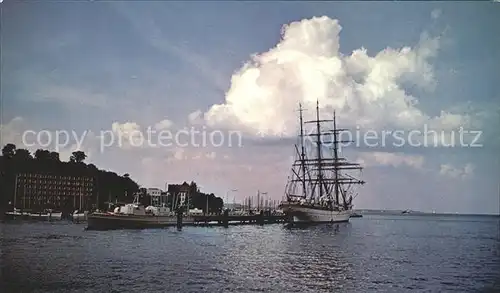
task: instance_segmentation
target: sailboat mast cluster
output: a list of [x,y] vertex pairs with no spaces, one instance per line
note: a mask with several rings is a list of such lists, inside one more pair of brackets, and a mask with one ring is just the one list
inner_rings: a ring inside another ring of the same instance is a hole
[[[303,107],[299,104],[300,140],[299,146],[295,146],[296,154],[296,158],[292,167],[292,177],[287,186],[286,195],[288,201],[300,201],[305,204],[333,211],[352,210],[352,186],[358,185],[366,183],[349,174],[350,171],[361,171],[362,167],[356,163],[348,162],[346,158],[340,156],[339,147],[341,143],[353,142],[351,141],[340,141],[340,133],[346,129],[337,129],[336,115],[334,110],[333,119],[321,120],[320,115],[319,103],[317,101],[316,106],[316,120],[303,122]],[[308,153],[305,139],[308,136],[314,138],[314,149]],[[304,134],[304,124],[312,123],[315,127],[314,133],[308,134]],[[324,129],[324,123],[333,126],[333,129]]]

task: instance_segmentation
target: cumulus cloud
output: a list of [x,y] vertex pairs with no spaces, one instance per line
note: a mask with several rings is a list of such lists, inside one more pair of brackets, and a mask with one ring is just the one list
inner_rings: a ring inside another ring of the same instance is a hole
[[116,136],[117,141],[117,145],[121,148],[126,149],[130,149],[135,146],[139,146],[142,144],[141,139],[143,139],[143,135],[141,131],[141,127],[137,123],[133,122],[124,122],[126,123],[113,122],[111,128],[114,135],[112,140],[114,140]]
[[209,126],[236,128],[252,134],[283,135],[288,136],[296,134],[297,123],[296,109],[300,101],[309,111],[304,112],[307,119],[312,117],[317,99],[323,114],[332,114],[336,108],[342,125],[380,129],[389,125],[394,128],[420,128],[425,124],[441,129],[455,128],[468,122],[467,117],[446,112],[436,117],[429,116],[418,108],[418,99],[405,91],[404,84],[412,83],[422,89],[432,90],[436,84],[434,73],[431,61],[436,56],[440,46],[439,37],[433,38],[424,33],[416,47],[387,48],[371,57],[365,48],[356,49],[349,55],[343,55],[339,50],[339,34],[342,28],[337,20],[322,16],[290,23],[282,28],[282,39],[275,47],[266,52],[253,55],[245,65],[233,74],[230,88],[226,94],[224,103],[212,106],[203,116]]

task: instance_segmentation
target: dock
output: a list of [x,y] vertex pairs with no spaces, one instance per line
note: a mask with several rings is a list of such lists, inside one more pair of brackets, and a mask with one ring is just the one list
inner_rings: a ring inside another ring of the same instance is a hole
[[281,223],[285,222],[285,215],[276,215],[261,213],[262,214],[250,215],[229,215],[221,214],[223,215],[201,216],[193,216],[193,222],[189,223],[185,223],[184,225],[189,226],[217,226],[240,225],[261,225],[268,224]]
[[239,225],[262,225],[279,223],[283,223],[287,220],[284,215],[261,211],[259,214],[247,215],[230,215],[226,210],[223,214],[213,215],[185,215],[182,213],[177,213],[177,215],[168,217],[161,217],[147,216],[147,217],[131,215],[89,215],[87,222],[87,230],[101,230],[132,229],[161,228],[175,227],[179,230],[186,226],[210,227],[221,226],[225,227]]

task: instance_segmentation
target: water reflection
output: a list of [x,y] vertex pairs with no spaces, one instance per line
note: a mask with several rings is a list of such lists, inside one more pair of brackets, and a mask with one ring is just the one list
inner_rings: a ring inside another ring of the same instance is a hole
[[364,217],[348,223],[289,228],[282,225],[205,228],[187,227],[180,232],[175,229],[128,231],[83,231],[79,225],[30,223],[24,225],[2,224],[1,254],[0,262],[4,292],[68,292],[81,290],[81,292],[167,292],[242,292],[257,291],[280,292],[366,292],[478,291],[493,287],[500,276],[500,235],[498,221],[434,221],[424,217],[411,220],[379,217]]

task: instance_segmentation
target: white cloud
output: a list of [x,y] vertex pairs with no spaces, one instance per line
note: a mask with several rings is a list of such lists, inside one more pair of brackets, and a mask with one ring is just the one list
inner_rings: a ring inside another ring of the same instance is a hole
[[198,125],[203,123],[203,118],[202,114],[203,114],[201,110],[196,110],[188,115],[188,120],[190,124],[194,125]]
[[112,125],[112,130],[117,134],[123,135],[125,136],[134,131],[136,131],[140,130],[140,126],[137,123],[133,122],[128,122],[122,123],[122,124],[118,122],[114,122]]
[[379,166],[389,166],[398,167],[404,165],[414,168],[418,169],[422,168],[425,161],[424,157],[419,155],[411,155],[399,153],[379,152],[372,152],[368,153],[361,153],[357,161],[359,163],[364,167]]
[[353,51],[351,55],[344,55],[339,52],[339,35],[341,28],[337,20],[322,16],[291,23],[283,27],[281,40],[275,47],[264,53],[255,55],[239,70],[233,74],[230,89],[227,91],[224,104],[213,105],[205,114],[204,118],[210,126],[224,126],[254,133],[263,133],[270,135],[294,135],[297,124],[296,109],[300,101],[308,110],[304,116],[312,116],[317,98],[324,114],[333,112],[333,108],[337,110],[342,125],[367,127],[379,129],[387,125],[396,128],[420,128],[425,124],[447,129],[467,122],[467,119],[459,115],[444,113],[437,117],[431,117],[418,108],[418,98],[408,95],[401,84],[410,82],[424,89],[432,89],[437,84],[430,59],[435,57],[439,48],[439,38],[432,38],[422,33],[421,41],[413,48],[405,47],[399,49],[387,48],[373,56],[369,56],[364,48]]
[[144,143],[141,143],[141,136],[143,140],[143,135],[141,131],[141,127],[137,123],[133,122],[127,122],[123,123],[115,122],[112,125],[112,131],[114,135],[114,139],[113,143],[117,144],[120,148],[127,149],[131,149],[132,147],[139,146]]
[[169,150],[170,155],[168,159],[166,160],[169,162],[185,160],[215,160],[216,158],[217,153],[214,151],[200,151],[196,148],[180,147],[178,147],[171,150]]
[[454,178],[469,178],[474,175],[473,174],[475,167],[473,164],[468,163],[462,168],[457,168],[455,167],[451,164],[442,164],[440,167],[440,174],[446,176]]
[[165,119],[155,124],[155,129],[158,130],[165,130],[171,128],[173,126],[173,122],[167,119]]
[[10,121],[6,124],[0,124],[0,141],[2,146],[8,143],[13,143],[17,145],[22,145],[22,134],[27,128],[25,120],[21,117],[15,117]]

